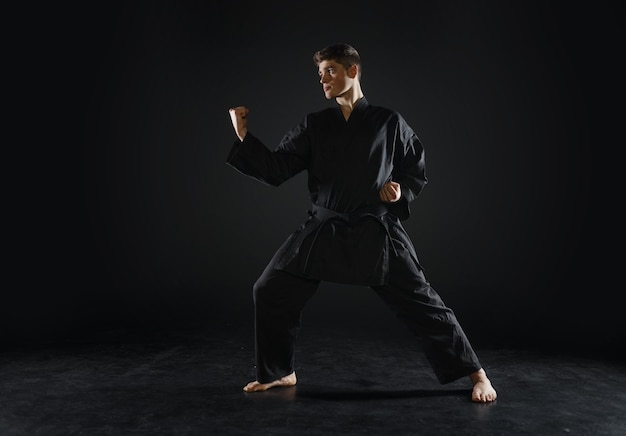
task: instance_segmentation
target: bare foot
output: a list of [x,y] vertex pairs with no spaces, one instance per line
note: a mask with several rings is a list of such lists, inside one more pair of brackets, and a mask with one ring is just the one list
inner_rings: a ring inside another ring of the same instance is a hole
[[472,399],[473,402],[477,402],[486,403],[495,401],[497,397],[497,394],[490,381],[487,377],[486,372],[482,368],[469,376],[473,384]]
[[268,383],[262,383],[255,381],[249,383],[242,389],[246,392],[253,392],[264,391],[271,388],[278,386],[293,386],[296,384],[297,380],[295,372],[292,373],[279,379],[273,381]]

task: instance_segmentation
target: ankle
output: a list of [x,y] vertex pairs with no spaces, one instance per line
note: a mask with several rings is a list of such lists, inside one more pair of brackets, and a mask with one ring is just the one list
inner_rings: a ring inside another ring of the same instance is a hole
[[488,379],[486,373],[483,368],[482,368],[477,371],[473,373],[469,376],[473,384],[475,384],[482,381],[488,381]]

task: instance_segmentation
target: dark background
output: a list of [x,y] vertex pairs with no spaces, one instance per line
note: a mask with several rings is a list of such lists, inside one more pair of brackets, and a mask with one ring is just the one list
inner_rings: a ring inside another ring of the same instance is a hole
[[[140,2],[88,4],[32,10],[14,38],[21,48],[12,70],[20,84],[14,112],[23,121],[16,159],[10,159],[9,206],[7,279],[4,288],[2,339],[6,343],[92,340],[117,330],[252,329],[251,285],[281,242],[304,220],[308,203],[305,173],[274,189],[242,175],[224,163],[234,137],[227,109],[240,103],[251,108],[249,128],[272,148],[307,113],[327,106],[311,58],[314,51],[334,42],[351,42],[363,57],[362,87],[370,103],[399,110],[417,132],[426,148],[428,185],[412,206],[413,216],[405,223],[432,284],[454,310],[475,345],[615,355],[624,339],[621,225],[621,161],[623,111],[622,68],[624,33],[616,5],[550,2],[392,1],[348,4],[337,2]],[[305,326],[405,332],[368,288],[323,284],[305,311]]]

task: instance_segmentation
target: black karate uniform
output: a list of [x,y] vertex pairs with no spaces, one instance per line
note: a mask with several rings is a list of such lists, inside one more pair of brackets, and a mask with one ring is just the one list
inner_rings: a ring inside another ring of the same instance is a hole
[[[308,171],[308,187],[312,204],[307,220],[287,238],[254,285],[256,357],[257,381],[267,383],[294,372],[295,343],[300,326],[302,309],[322,281],[371,286],[407,326],[423,340],[423,349],[441,383],[447,383],[481,369],[478,359],[451,309],[447,307],[426,280],[412,243],[401,222],[410,216],[409,204],[426,185],[424,149],[416,134],[399,113],[382,107],[373,106],[363,97],[357,102],[347,122],[338,105],[308,115],[284,137],[275,150],[271,151],[249,131],[243,141],[235,140],[226,162],[244,174],[270,185],[277,186],[302,171]],[[398,202],[384,204],[379,197],[380,188],[389,180],[401,184],[402,196]]]

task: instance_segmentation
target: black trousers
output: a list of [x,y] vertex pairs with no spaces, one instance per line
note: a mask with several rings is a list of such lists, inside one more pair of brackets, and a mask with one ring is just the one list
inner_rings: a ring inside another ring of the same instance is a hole
[[[387,285],[371,287],[420,340],[420,345],[440,382],[445,384],[477,371],[481,365],[453,311],[447,307],[426,279],[422,269],[407,252],[401,250],[398,256],[390,256],[389,279]],[[296,341],[301,324],[302,311],[306,303],[315,293],[321,281],[300,277],[274,268],[271,262],[255,283],[253,289],[255,312],[255,344],[257,381],[267,383],[294,372],[295,362]]]

